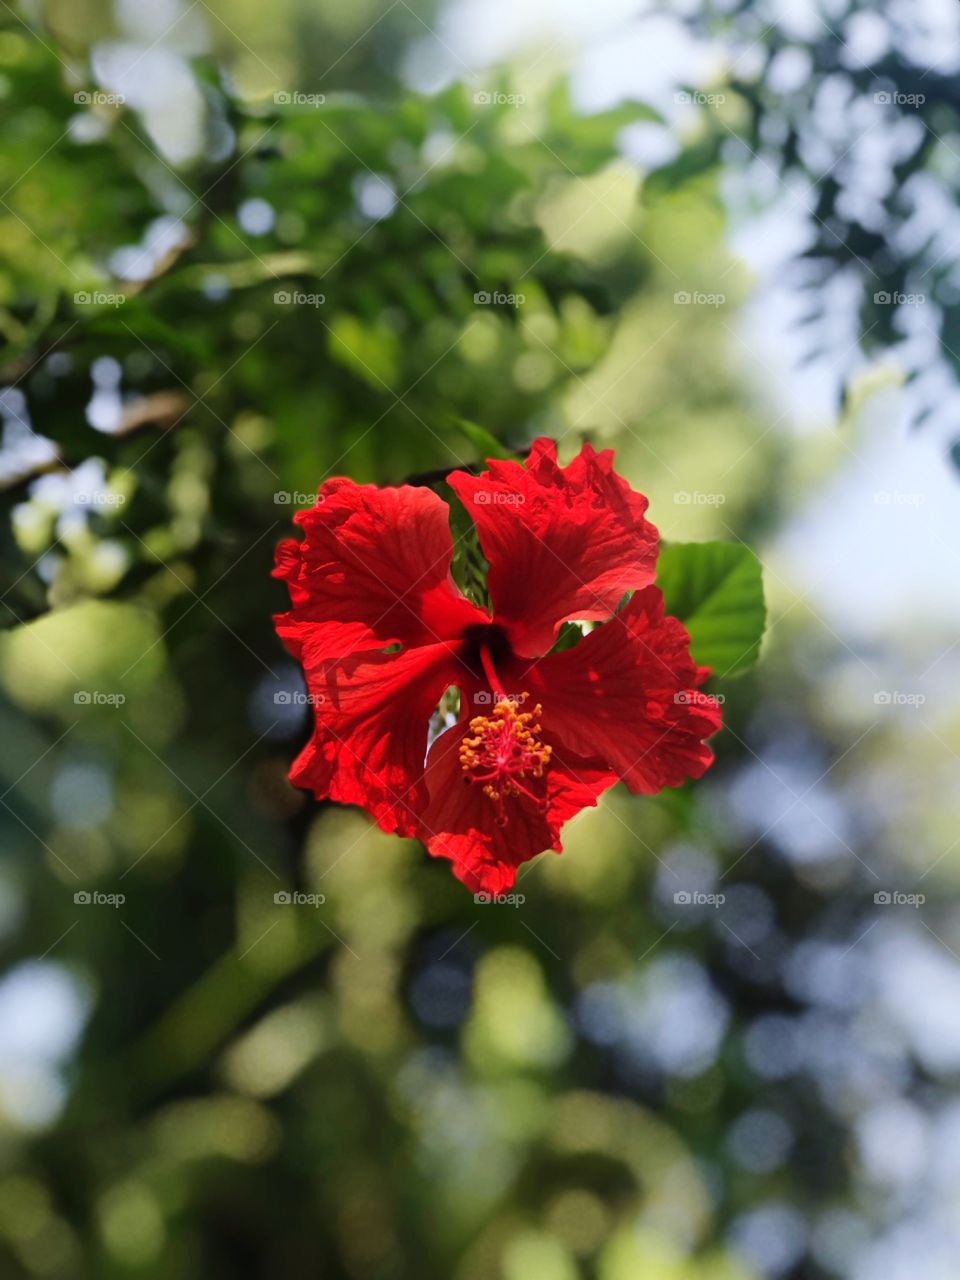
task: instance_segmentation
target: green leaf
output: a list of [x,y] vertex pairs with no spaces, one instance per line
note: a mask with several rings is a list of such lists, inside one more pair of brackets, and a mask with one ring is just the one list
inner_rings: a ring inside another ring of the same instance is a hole
[[456,417],[454,420],[458,428],[469,441],[474,448],[478,450],[484,459],[491,458],[497,459],[516,460],[518,456],[516,452],[507,448],[490,432],[485,428],[462,417]]
[[557,638],[550,653],[562,652],[575,647],[583,638],[583,630],[575,623],[566,620],[560,627]]
[[488,564],[482,552],[476,530],[468,513],[459,498],[448,484],[444,483],[437,490],[447,503],[450,511],[450,521],[454,542],[454,553],[451,569],[454,580],[462,592],[474,603],[485,608],[491,607],[486,587]]
[[757,658],[766,618],[761,567],[754,553],[740,543],[709,542],[665,545],[661,547],[658,567],[657,584],[664,593],[666,613],[679,617],[690,633],[693,658],[700,664],[710,666],[715,676],[727,676],[740,673],[750,667]]

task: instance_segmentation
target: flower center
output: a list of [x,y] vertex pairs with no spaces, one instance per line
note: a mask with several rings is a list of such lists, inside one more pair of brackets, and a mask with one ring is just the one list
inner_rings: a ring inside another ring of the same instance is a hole
[[[460,748],[460,761],[466,783],[483,783],[483,790],[497,805],[497,824],[506,825],[503,803],[506,797],[524,795],[539,807],[544,809],[546,802],[535,795],[524,782],[525,778],[541,778],[549,763],[553,748],[542,743],[537,736],[542,730],[537,718],[542,712],[539,704],[530,712],[521,711],[514,700],[501,696],[496,703],[491,714],[476,716],[470,720],[470,736],[464,738]],[[523,693],[520,704],[529,696]]]

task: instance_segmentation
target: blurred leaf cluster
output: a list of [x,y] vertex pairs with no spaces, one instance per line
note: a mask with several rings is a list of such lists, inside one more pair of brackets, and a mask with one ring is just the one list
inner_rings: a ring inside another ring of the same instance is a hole
[[[786,279],[804,298],[799,317],[806,360],[833,364],[838,392],[846,398],[863,353],[893,356],[911,388],[916,425],[929,421],[957,441],[955,408],[960,367],[957,254],[960,230],[955,201],[960,144],[958,55],[949,6],[902,6],[893,1],[844,0],[807,14],[785,7],[775,14],[746,0],[705,6],[696,19],[703,29],[732,39],[739,52],[730,73],[731,102],[721,111],[705,110],[700,146],[724,160],[743,179],[738,200],[745,207],[775,204],[804,221],[801,242]],[[850,333],[838,352],[829,334]]]

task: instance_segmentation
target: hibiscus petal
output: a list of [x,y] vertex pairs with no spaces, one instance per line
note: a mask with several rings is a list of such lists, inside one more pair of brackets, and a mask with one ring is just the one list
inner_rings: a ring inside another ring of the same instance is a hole
[[452,860],[454,874],[474,892],[501,893],[513,886],[519,865],[545,850],[563,851],[558,832],[564,823],[584,808],[595,805],[600,794],[617,780],[617,775],[598,761],[581,759],[554,742],[551,762],[541,778],[526,777],[523,784],[546,805],[543,809],[524,796],[504,797],[502,826],[497,823],[498,805],[475,783],[467,783],[460,764],[460,745],[469,731],[469,720],[463,720],[438,738],[429,752],[427,771],[429,803],[423,815],[420,837],[431,855]]
[[428,488],[409,486],[379,488],[336,477],[321,487],[316,506],[294,517],[304,530],[304,540],[285,539],[277,549],[274,575],[287,581],[293,609],[275,617],[278,632],[294,655],[300,657],[307,623],[312,634],[319,625],[326,627],[325,656],[340,656],[397,642],[411,647],[456,637],[470,623],[488,621],[488,615],[468,601],[457,589],[450,575],[453,547],[446,504]]
[[509,679],[543,705],[542,724],[572,751],[605,760],[634,792],[650,794],[702,775],[714,757],[704,740],[721,728],[721,712],[715,699],[698,691],[710,670],[694,664],[689,651],[689,635],[678,619],[663,615],[663,595],[655,586],[636,593],[618,615],[586,636],[575,648],[547,656],[530,667],[516,666]]
[[424,770],[430,717],[446,687],[457,678],[459,668],[448,644],[420,646],[395,654],[372,652],[330,662],[322,626],[303,644],[302,655],[309,692],[315,709],[315,730],[310,742],[294,763],[289,777],[296,785],[311,789],[317,798],[358,805],[370,812],[383,830],[409,836],[417,833],[419,812],[427,799]]
[[477,477],[457,471],[448,480],[476,524],[483,551],[490,564],[488,585],[498,621],[506,626],[514,652],[531,657],[548,652],[562,622],[571,618],[597,620],[610,618],[626,591],[642,588],[654,581],[658,531],[644,517],[648,502],[613,471],[613,450],[596,453],[588,443],[564,469],[557,464],[555,443],[542,437],[533,444],[526,467],[514,461],[490,460],[489,470]]

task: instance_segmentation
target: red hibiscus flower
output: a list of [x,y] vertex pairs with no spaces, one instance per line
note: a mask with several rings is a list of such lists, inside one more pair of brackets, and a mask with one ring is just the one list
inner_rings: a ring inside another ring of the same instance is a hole
[[[647,501],[613,471],[613,453],[586,446],[566,467],[559,467],[553,441],[538,439],[525,464],[493,460],[480,476],[454,471],[448,482],[471,514],[487,561],[492,613],[468,601],[450,576],[453,547],[446,504],[428,488],[405,486],[383,489],[337,477],[322,485],[316,506],[295,516],[306,536],[279,545],[275,575],[287,581],[293,608],[275,618],[278,634],[302,665],[316,714],[313,736],[292,767],[290,779],[319,797],[361,806],[387,831],[420,838],[431,854],[451,859],[455,874],[471,888],[497,894],[513,885],[518,865],[550,847],[560,852],[559,828],[620,778],[634,792],[651,794],[702,775],[714,757],[705,742],[721,725],[717,701],[696,691],[710,672],[691,661],[688,633],[677,619],[664,616],[662,596],[653,583],[659,535],[645,517]],[[449,685],[460,690],[460,721],[427,745],[430,718]],[[572,648],[551,652],[564,620],[602,621]]]

